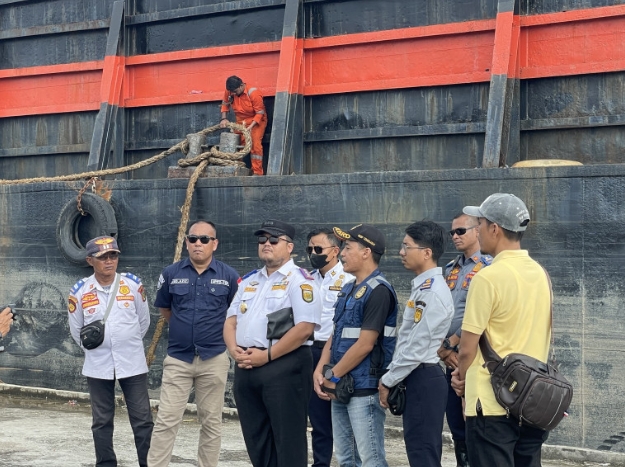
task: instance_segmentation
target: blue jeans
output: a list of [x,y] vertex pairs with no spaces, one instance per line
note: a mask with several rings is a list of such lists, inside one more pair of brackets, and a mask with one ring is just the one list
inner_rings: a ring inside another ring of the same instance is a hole
[[332,419],[335,447],[335,455],[340,467],[388,467],[385,457],[384,440],[384,425],[386,414],[379,402],[379,393],[368,396],[352,397],[348,404],[343,404],[332,400]]

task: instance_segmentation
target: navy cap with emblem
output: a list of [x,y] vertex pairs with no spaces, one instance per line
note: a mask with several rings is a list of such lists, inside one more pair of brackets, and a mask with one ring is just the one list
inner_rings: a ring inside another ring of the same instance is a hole
[[295,228],[289,224],[281,221],[277,220],[270,219],[263,222],[260,229],[253,233],[257,236],[266,233],[276,236],[284,235],[288,236],[292,241],[295,236]]
[[350,240],[358,242],[367,247],[378,254],[383,255],[385,251],[385,239],[383,233],[374,226],[365,224],[360,224],[353,227],[348,231],[344,231],[338,227],[334,227],[333,230],[336,237],[342,240]]
[[89,240],[86,246],[86,257],[99,257],[109,252],[116,252],[120,253],[117,241],[114,237],[106,236],[102,236]]

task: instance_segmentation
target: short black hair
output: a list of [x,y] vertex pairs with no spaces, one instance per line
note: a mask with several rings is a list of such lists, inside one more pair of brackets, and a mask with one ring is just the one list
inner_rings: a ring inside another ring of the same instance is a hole
[[308,233],[307,238],[308,243],[312,237],[322,234],[326,236],[332,246],[336,246],[340,248],[343,242],[337,238],[334,234],[333,230],[330,228],[315,228]]
[[233,76],[228,77],[226,81],[226,89],[231,92],[233,92],[243,84],[243,83],[242,79],[237,76],[233,75]]
[[214,223],[210,221],[200,219],[195,221],[188,227],[187,234],[194,225],[202,223],[210,225],[215,231],[215,235],[217,238],[217,231],[216,227]]
[[369,247],[364,245],[358,241],[354,240],[347,240],[350,241],[356,244],[361,249],[369,248],[371,252],[372,258],[375,264],[379,266],[382,256],[383,255],[374,251]]
[[442,226],[434,222],[427,220],[423,220],[410,225],[405,229],[405,233],[412,238],[412,240],[420,246],[431,248],[433,260],[436,261],[442,256],[445,250],[445,239],[446,241],[445,231]]
[[[521,242],[521,241],[523,237],[524,231],[516,232],[511,231],[504,228],[497,224],[503,232],[504,235],[507,240],[515,242]],[[496,222],[492,222],[485,218],[481,218],[483,219],[490,225],[494,224]]]

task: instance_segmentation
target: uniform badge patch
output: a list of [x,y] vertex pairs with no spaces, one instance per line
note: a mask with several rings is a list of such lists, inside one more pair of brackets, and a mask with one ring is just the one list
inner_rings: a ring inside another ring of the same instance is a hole
[[68,310],[70,313],[74,313],[76,309],[77,305],[77,300],[75,297],[71,296],[69,296],[68,301]]
[[356,299],[360,299],[365,293],[367,289],[367,286],[363,286],[355,293],[354,298]]
[[130,293],[130,288],[126,285],[122,285],[121,287],[120,285],[119,291],[121,294],[126,295]]
[[413,300],[408,300],[406,304],[406,307],[411,308],[415,308],[415,304]]
[[419,323],[420,322],[422,318],[423,310],[422,308],[416,308],[415,310],[414,317],[414,321],[415,323]]
[[301,284],[300,286],[302,293],[302,298],[305,302],[310,303],[312,302],[314,297],[313,294],[313,289],[312,285],[308,284]]
[[245,314],[248,308],[247,309],[247,304],[244,302],[243,301],[240,305],[240,312],[243,314]]
[[251,286],[255,286],[259,284],[259,282],[257,281],[252,281],[248,284]]
[[450,282],[448,282],[449,289],[452,290],[455,288],[456,284],[456,282],[452,281]]
[[271,290],[286,290],[287,286],[287,284],[285,283],[276,283],[275,285],[274,283]]
[[421,283],[420,290],[426,290],[431,288],[434,281],[434,279],[432,278],[428,278],[430,279],[426,279],[422,284]]
[[256,292],[257,288],[255,287],[251,287],[249,286],[244,289],[244,293],[251,293]]
[[143,303],[144,302],[147,300],[146,293],[143,285],[141,285],[138,290],[138,291],[141,295]]

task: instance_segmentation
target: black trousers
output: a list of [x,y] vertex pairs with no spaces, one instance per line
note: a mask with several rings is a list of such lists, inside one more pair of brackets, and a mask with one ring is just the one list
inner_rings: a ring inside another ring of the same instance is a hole
[[548,435],[546,431],[524,425],[520,426],[516,419],[503,416],[485,416],[479,415],[466,418],[466,438],[470,467],[541,467],[541,448]]
[[443,370],[439,364],[418,367],[405,379],[406,389],[406,408],[403,414],[404,439],[410,467],[440,467],[442,454],[442,436],[444,416],[447,400],[447,382]]
[[[106,380],[87,377],[92,409],[92,430],[96,455],[96,467],[117,467],[117,461],[113,446],[113,438],[115,407],[115,380]],[[147,467],[147,455],[149,450],[153,426],[152,417],[147,387],[147,373],[118,380],[126,402],[130,423],[133,431],[139,466]]]
[[[333,439],[331,409],[331,402],[320,399],[313,390],[309,404],[309,418],[312,428],[312,439],[313,461],[312,467],[330,467],[331,460],[333,452]],[[318,364],[323,349],[314,345],[311,348],[313,360],[313,370]]]
[[454,443],[465,441],[465,434],[466,430],[462,404],[462,398],[457,395],[451,386],[451,374],[453,370],[447,367],[446,376],[448,384],[448,395],[446,409],[446,415],[447,423],[451,432]]
[[249,370],[241,369],[235,366],[235,375],[233,389],[244,439],[251,462],[254,467],[307,467],[307,440],[306,436],[308,407],[312,389],[312,359],[310,347],[304,346],[263,366]]

